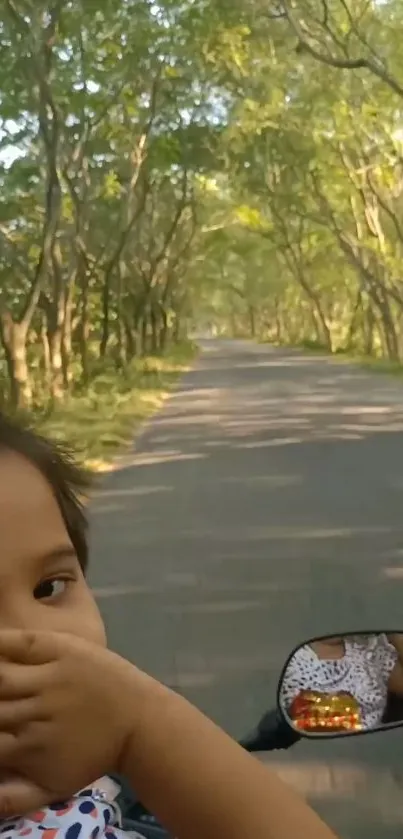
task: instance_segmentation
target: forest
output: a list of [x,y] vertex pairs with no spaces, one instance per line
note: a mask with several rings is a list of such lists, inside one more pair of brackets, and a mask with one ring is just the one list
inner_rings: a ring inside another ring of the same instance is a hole
[[400,275],[403,252],[403,58],[399,45],[403,36],[403,4],[395,0],[134,0],[4,0],[0,37],[0,397],[2,406],[48,414],[92,391],[109,390],[111,380],[130,381],[131,371],[158,371],[158,359],[191,355],[188,336],[199,330],[385,359],[397,364],[403,361],[403,281]]

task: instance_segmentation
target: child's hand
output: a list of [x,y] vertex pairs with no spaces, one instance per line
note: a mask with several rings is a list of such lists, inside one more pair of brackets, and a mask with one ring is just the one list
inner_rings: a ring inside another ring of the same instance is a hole
[[2,776],[12,780],[0,782],[0,817],[26,813],[53,801],[67,798],[106,773],[118,769],[121,757],[132,734],[142,693],[142,686],[149,678],[114,653],[75,637],[58,633],[38,633],[19,631],[0,631],[0,764]]

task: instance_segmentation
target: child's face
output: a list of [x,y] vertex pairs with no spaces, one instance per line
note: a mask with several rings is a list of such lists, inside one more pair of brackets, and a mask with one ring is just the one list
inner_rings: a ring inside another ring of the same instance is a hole
[[9,628],[64,632],[72,634],[98,644],[106,645],[104,628],[97,606],[82,573],[56,501],[49,486],[38,470],[22,457],[12,452],[0,453],[0,629]]

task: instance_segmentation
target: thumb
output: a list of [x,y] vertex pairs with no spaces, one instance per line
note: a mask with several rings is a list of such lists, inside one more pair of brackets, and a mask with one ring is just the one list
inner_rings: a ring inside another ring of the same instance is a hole
[[6,780],[0,782],[0,819],[7,819],[34,813],[50,803],[52,798],[48,791],[25,779],[16,777]]

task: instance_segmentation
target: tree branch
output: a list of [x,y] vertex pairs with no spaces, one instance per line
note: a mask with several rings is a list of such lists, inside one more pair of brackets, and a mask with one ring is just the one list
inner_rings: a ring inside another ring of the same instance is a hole
[[288,4],[287,0],[283,0],[283,7],[285,15],[291,27],[298,39],[300,50],[308,54],[317,61],[331,67],[342,69],[366,69],[382,81],[401,98],[403,98],[403,86],[384,68],[376,57],[371,58],[359,57],[356,59],[338,58],[325,55],[315,48],[311,44],[305,35],[303,29]]

